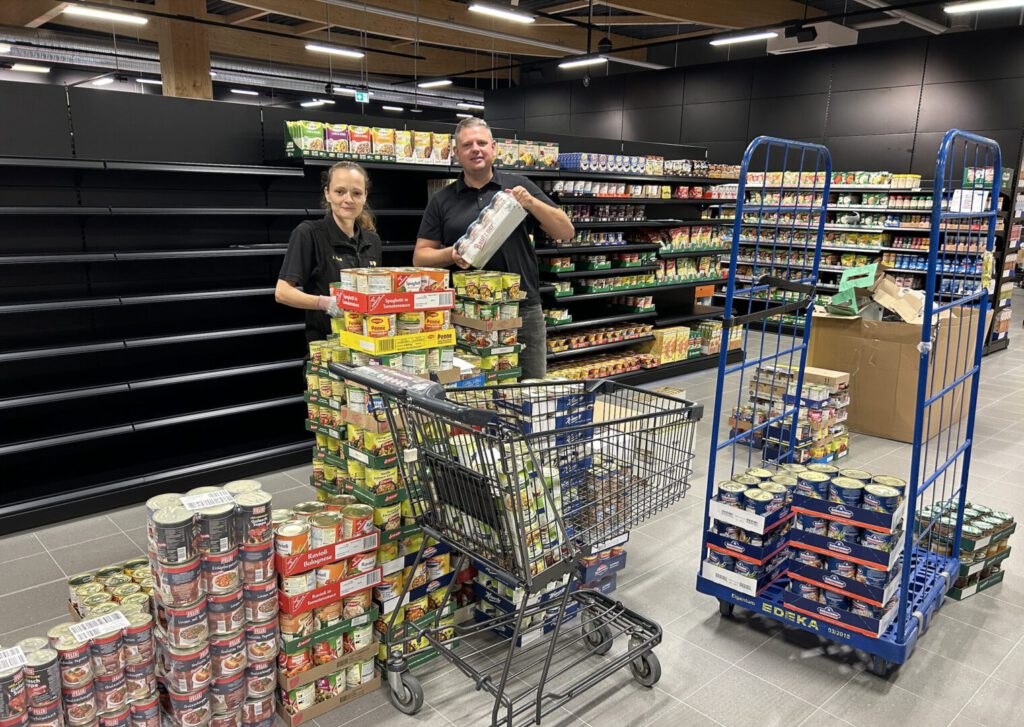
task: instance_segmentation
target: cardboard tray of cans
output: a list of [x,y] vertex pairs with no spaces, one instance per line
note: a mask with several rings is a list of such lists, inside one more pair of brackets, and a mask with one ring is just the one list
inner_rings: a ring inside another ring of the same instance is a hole
[[460,342],[457,347],[460,350],[471,353],[478,356],[488,356],[513,353],[517,354],[522,351],[523,345],[518,343],[509,345],[499,345],[487,347],[480,347],[468,345]]
[[435,618],[443,619],[455,613],[456,609],[455,604],[450,601],[439,614],[439,609],[431,610],[413,621],[403,621],[396,623],[392,632],[387,631],[388,620],[382,613],[375,621],[374,628],[379,637],[380,644],[386,645],[409,635],[410,624],[425,627],[432,624]]
[[[399,557],[380,565],[383,575],[387,576],[414,565],[416,559],[417,553],[410,553]],[[451,552],[451,547],[442,542],[425,547],[422,555],[421,562],[429,558]]]
[[708,513],[711,518],[757,534],[764,535],[778,527],[791,518],[793,514],[789,506],[784,506],[764,515],[760,515],[716,500],[709,503]]
[[295,714],[289,714],[278,699],[277,713],[282,722],[289,727],[296,727],[323,715],[350,701],[359,698],[380,688],[381,684],[381,678],[379,672],[372,680],[355,688],[348,688],[342,693],[323,701],[319,702],[309,709]]
[[346,331],[339,332],[339,340],[343,346],[373,355],[404,352],[437,347],[454,346],[456,342],[456,335],[454,329],[399,335],[378,338],[361,335]]
[[757,565],[763,565],[771,560],[782,550],[787,547],[788,541],[784,536],[776,537],[770,530],[763,545],[757,546],[724,536],[710,530],[707,534],[707,542],[710,547],[722,554],[736,558],[737,557]]
[[791,578],[811,584],[819,588],[828,590],[881,607],[892,599],[900,585],[900,579],[897,574],[892,574],[890,582],[883,588],[869,586],[864,583],[852,578],[844,578],[828,571],[814,567],[791,559],[787,575]]
[[280,612],[292,615],[306,612],[338,600],[343,597],[374,587],[381,582],[381,570],[378,566],[371,571],[303,593],[290,596],[279,590],[278,596]]
[[788,564],[784,561],[770,571],[755,579],[751,577],[741,575],[720,566],[705,561],[701,565],[701,576],[717,584],[722,585],[739,593],[750,596],[758,596],[774,582],[784,575]]
[[873,638],[880,637],[892,623],[898,615],[898,608],[892,607],[878,619],[860,615],[801,597],[787,589],[783,591],[783,600],[786,606],[795,611],[824,621],[848,630]]
[[457,313],[452,313],[452,323],[477,330],[490,331],[516,329],[523,328],[523,319],[520,317],[509,319],[498,319],[486,320],[468,317]]
[[342,541],[289,556],[284,556],[279,553],[275,554],[275,567],[278,574],[285,576],[308,571],[329,563],[333,563],[367,551],[374,550],[378,547],[378,531],[372,533]]
[[361,293],[341,288],[338,284],[332,284],[331,289],[340,309],[368,314],[383,314],[435,310],[445,310],[453,308],[455,303],[455,289],[426,292]]
[[[515,642],[515,647],[524,648],[539,641],[546,635],[551,633],[555,629],[554,616],[545,616],[543,628],[532,628],[518,637]],[[511,639],[515,632],[513,624],[514,617],[510,614],[508,623],[489,629],[495,634],[505,639]],[[575,618],[579,609],[579,603],[571,600],[566,606],[562,620],[562,624],[566,624]],[[474,620],[478,623],[491,621],[494,617],[475,609],[473,613]]]
[[885,551],[866,547],[856,543],[833,540],[827,537],[811,533],[807,531],[794,528],[790,531],[789,538],[791,547],[809,550],[828,557],[836,557],[883,570],[892,570],[898,561],[902,551],[902,537],[896,539],[897,547],[890,551]]
[[824,519],[884,533],[893,533],[900,530],[906,510],[907,502],[905,498],[893,513],[884,513],[817,498],[812,498],[793,493],[792,508],[797,513],[819,516]]
[[291,690],[303,685],[312,683],[319,679],[327,677],[341,670],[357,663],[363,663],[377,656],[378,650],[378,642],[374,639],[369,645],[354,652],[345,654],[337,659],[291,676],[286,676],[282,669],[278,669],[278,685],[285,690]]
[[625,568],[627,554],[624,552],[616,556],[608,558],[588,567],[582,565],[578,568],[580,581],[583,583],[591,583],[595,581],[600,580],[613,573]]
[[298,638],[290,639],[283,635],[279,635],[279,645],[282,652],[286,654],[294,654],[309,648],[315,644],[339,636],[360,626],[372,623],[377,619],[378,611],[372,605],[369,610],[361,615],[340,622],[332,626],[321,629],[309,635]]
[[[355,496],[360,503],[378,508],[396,504],[408,499],[408,493],[404,487],[384,493],[375,493],[362,486],[348,479],[343,479],[340,485],[336,482],[317,481],[311,475],[310,484],[314,487],[333,495],[338,494],[347,494]],[[325,460],[329,458],[338,461],[333,455],[325,455]],[[381,533],[382,542],[387,542]]]
[[[525,592],[520,589],[513,589],[512,593],[501,593],[476,580],[472,582],[473,591],[481,601],[486,602],[507,613],[515,613],[522,605]],[[560,597],[564,591],[565,585],[560,586],[537,594],[532,594],[526,601],[526,606],[532,606],[541,603],[547,602]]]
[[305,402],[315,404],[321,407],[325,407],[340,411],[346,409],[346,404],[343,400],[331,397],[325,397],[313,391],[306,391],[303,396]]
[[963,577],[967,577],[979,573],[987,567],[1003,561],[1009,556],[1012,548],[1008,548],[995,554],[983,560],[968,564],[961,564],[958,571],[958,576]]
[[[431,593],[447,586],[455,576],[455,572],[448,572],[440,577],[429,581],[423,585],[409,590],[409,591],[401,601],[399,596],[392,597],[384,601],[374,599],[380,611],[382,616],[389,614],[399,607],[424,597]],[[379,573],[380,569],[378,566],[377,570]]]
[[1006,572],[1001,570],[982,580],[977,583],[963,588],[952,587],[947,593],[948,596],[956,600],[963,600],[994,586],[1001,582]]
[[397,454],[391,454],[382,456],[373,454],[356,448],[349,445],[342,445],[345,450],[347,458],[355,460],[372,469],[387,469],[396,466],[398,462]]
[[[962,536],[961,541],[961,550],[973,552],[987,547],[993,542],[998,542],[1009,537],[1016,529],[1018,523],[1014,522],[1008,527],[1001,531],[979,539],[972,539]],[[941,536],[937,536],[939,540],[948,540]]]

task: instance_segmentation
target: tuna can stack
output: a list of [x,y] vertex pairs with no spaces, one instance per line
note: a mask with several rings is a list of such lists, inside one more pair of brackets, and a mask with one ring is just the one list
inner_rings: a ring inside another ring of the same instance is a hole
[[155,583],[154,604],[156,616],[157,670],[162,705],[174,726],[187,727],[209,724],[215,727],[269,727],[273,724],[278,626],[278,610],[270,495],[262,491],[257,481],[237,481],[223,487],[201,487],[184,495],[170,494],[157,496],[147,502],[151,565]]

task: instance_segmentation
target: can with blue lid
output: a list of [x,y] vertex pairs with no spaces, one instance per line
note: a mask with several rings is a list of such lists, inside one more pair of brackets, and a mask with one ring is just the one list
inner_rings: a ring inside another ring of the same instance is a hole
[[856,543],[860,540],[861,529],[856,526],[838,522],[830,521],[828,525],[827,536],[829,539],[841,541],[849,543]]
[[807,471],[797,475],[797,485],[796,492],[806,497],[817,499],[827,499],[830,480],[829,476],[822,473],[811,471]]
[[881,513],[892,514],[898,509],[901,499],[900,492],[894,488],[887,486],[876,484],[869,484],[864,487],[862,508]]
[[842,477],[834,477],[829,484],[829,500],[833,502],[841,503],[849,507],[860,507],[862,500],[864,484],[858,480]]

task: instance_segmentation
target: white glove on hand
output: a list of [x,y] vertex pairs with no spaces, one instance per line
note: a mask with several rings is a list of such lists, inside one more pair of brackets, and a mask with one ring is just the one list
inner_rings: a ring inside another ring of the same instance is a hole
[[338,318],[343,317],[344,313],[339,307],[336,299],[332,296],[319,296],[317,305],[318,309],[324,312],[331,318]]

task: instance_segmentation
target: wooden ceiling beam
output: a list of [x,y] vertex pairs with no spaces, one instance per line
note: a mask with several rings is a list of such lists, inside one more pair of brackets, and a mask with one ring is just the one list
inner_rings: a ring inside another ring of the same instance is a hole
[[221,16],[229,25],[238,25],[253,20],[261,18],[269,14],[269,12],[251,8],[243,8],[243,9],[232,13]]
[[64,9],[70,3],[51,0],[20,0],[16,2],[6,2],[0,3],[0,25],[15,27],[37,28],[62,14]]
[[741,28],[762,26],[803,18],[806,12],[808,18],[823,15],[823,11],[807,7],[804,3],[793,0],[717,0],[713,3],[702,0],[600,0],[607,6],[640,14],[684,22],[723,28]]
[[317,32],[324,31],[330,26],[322,22],[305,22],[299,25],[290,26],[291,31],[296,35],[302,36]]
[[[647,15],[595,15],[592,19],[592,25],[600,27],[613,26],[668,26],[686,24],[682,21]],[[585,15],[569,15],[560,17],[579,22],[590,22],[591,18]]]

